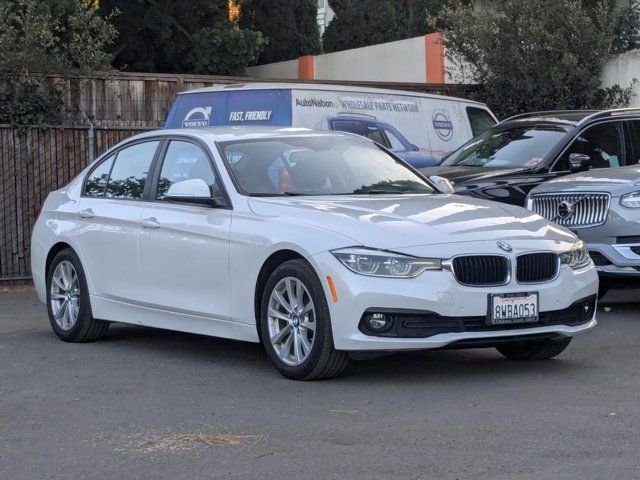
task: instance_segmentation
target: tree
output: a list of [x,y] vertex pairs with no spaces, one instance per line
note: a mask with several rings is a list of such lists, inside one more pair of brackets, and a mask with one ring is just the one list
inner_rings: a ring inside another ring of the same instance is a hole
[[323,47],[325,52],[331,52],[393,41],[400,38],[395,0],[369,0],[365,7],[360,0],[330,0],[329,4],[336,15],[327,27],[323,36]]
[[459,74],[457,80],[479,84],[478,97],[488,103],[499,116],[522,112],[550,109],[574,109],[607,107],[626,103],[630,100],[631,88],[617,86],[607,89],[600,88],[601,73],[615,39],[615,17],[611,6],[604,0],[595,2],[591,13],[583,8],[579,0],[502,0],[489,9],[476,10],[471,6],[463,6],[459,2],[445,9],[439,19],[450,27],[445,33],[446,56]]
[[293,59],[303,55],[316,54],[320,52],[320,41],[319,28],[317,22],[317,0],[240,0],[240,26],[261,32],[268,39],[268,44],[264,49],[258,60],[259,64],[270,63]]
[[119,41],[113,48],[114,64],[120,68],[132,71],[178,73],[200,73],[230,75],[243,74],[245,67],[256,59],[265,44],[261,33],[240,28],[228,18],[228,0],[193,0],[187,3],[170,0],[103,0],[100,5],[108,11],[117,8],[121,13],[113,20],[120,34]]
[[70,0],[52,0],[48,2],[33,0],[0,0],[0,104],[4,105],[0,113],[0,123],[57,123],[63,120],[62,97],[55,85],[43,78],[45,74],[73,71],[80,71],[85,74],[110,68],[110,57],[105,48],[116,39],[117,32],[109,22],[111,16],[103,17],[97,14],[97,2],[81,2]]

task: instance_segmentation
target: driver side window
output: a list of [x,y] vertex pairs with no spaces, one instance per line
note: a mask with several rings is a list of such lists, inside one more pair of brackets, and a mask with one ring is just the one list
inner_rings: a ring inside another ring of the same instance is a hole
[[208,158],[202,149],[198,146],[189,142],[172,140],[169,144],[165,155],[157,185],[155,198],[158,200],[163,200],[171,185],[180,181],[195,179],[201,179],[209,186],[212,196],[219,194],[216,184],[216,178]]
[[569,157],[572,153],[587,154],[591,159],[591,168],[606,168],[623,166],[625,164],[623,143],[624,141],[622,124],[619,122],[612,122],[596,125],[587,129],[579,134],[561,158],[555,170],[564,171],[569,171]]

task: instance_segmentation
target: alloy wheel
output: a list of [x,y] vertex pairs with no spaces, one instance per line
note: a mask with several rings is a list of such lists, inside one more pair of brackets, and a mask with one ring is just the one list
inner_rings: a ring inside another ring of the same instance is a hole
[[77,322],[79,314],[80,302],[80,283],[78,275],[75,268],[71,262],[63,259],[56,267],[52,276],[50,290],[50,303],[55,322],[61,329],[67,331],[72,329]]
[[279,358],[286,364],[292,366],[297,366],[303,363],[311,352],[316,333],[316,316],[314,304],[310,294],[303,282],[296,278],[290,276],[281,279],[272,290],[269,300],[267,313],[270,342]]

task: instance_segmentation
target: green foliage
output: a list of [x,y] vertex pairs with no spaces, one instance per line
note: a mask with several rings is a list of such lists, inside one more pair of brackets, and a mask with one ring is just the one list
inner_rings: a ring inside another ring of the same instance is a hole
[[[440,19],[433,23],[428,20],[437,18],[443,9],[458,2],[450,0],[369,0],[366,4],[359,0],[330,0],[330,4],[336,16],[328,26],[323,37],[323,49],[328,52],[360,47],[424,35],[441,29],[445,26]],[[471,0],[462,0],[462,4],[469,4]]]
[[213,73],[225,75],[238,75],[243,73],[247,65],[256,62],[265,42],[260,32],[256,32],[246,29],[241,29],[233,25],[222,28],[214,27],[201,29],[193,36],[194,46],[186,58],[186,62],[192,72],[197,73]]
[[317,22],[317,0],[240,0],[240,26],[261,32],[267,38],[268,43],[257,62],[261,64],[293,59],[305,55],[320,53],[320,43],[319,28]]
[[535,110],[598,108],[621,105],[630,101],[631,87],[600,88],[601,73],[615,39],[615,17],[611,6],[605,1],[595,1],[591,11],[584,9],[579,0],[502,0],[489,9],[476,10],[471,6],[463,6],[458,2],[444,10],[439,19],[450,27],[445,34],[446,54],[458,75],[456,81],[479,84],[478,95],[500,116]]
[[256,58],[265,44],[261,33],[242,29],[228,19],[228,9],[227,0],[192,0],[186,3],[169,0],[103,0],[100,5],[106,12],[116,8],[122,13],[113,20],[120,34],[118,44],[113,47],[114,63],[119,68],[133,71],[175,73],[197,73],[235,75],[243,74],[246,66]]
[[327,27],[323,36],[323,47],[325,52],[331,52],[377,44],[397,40],[400,36],[395,0],[369,0],[365,7],[360,0],[332,0],[328,2],[336,15]]
[[0,103],[4,107],[0,111],[0,123],[59,123],[64,116],[61,93],[54,83],[45,79],[47,74],[78,70],[86,74],[99,70],[109,69],[110,56],[105,52],[105,47],[114,41],[118,33],[109,22],[110,17],[105,18],[98,15],[96,6],[91,2],[82,7],[80,2],[73,0],[52,0],[45,2],[34,0],[0,0]]

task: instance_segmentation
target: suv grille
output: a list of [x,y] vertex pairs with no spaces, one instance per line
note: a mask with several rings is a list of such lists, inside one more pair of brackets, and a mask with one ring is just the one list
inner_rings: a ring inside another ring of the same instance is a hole
[[552,280],[557,274],[559,264],[557,255],[553,253],[534,253],[521,255],[517,257],[517,281],[521,283],[538,283]]
[[542,194],[531,196],[532,205],[531,210],[545,218],[562,226],[578,228],[591,227],[602,225],[606,220],[608,214],[610,199],[609,193],[561,193],[557,194]]
[[453,272],[459,283],[467,285],[479,286],[496,285],[506,284],[509,279],[510,267],[510,263],[507,257],[491,255],[465,256],[454,258],[452,264],[453,268]]

